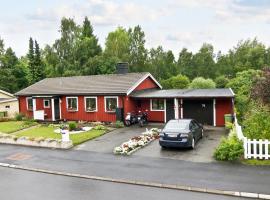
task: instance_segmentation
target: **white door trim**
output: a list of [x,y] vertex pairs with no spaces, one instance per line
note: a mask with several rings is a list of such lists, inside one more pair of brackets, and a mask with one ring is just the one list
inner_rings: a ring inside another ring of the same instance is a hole
[[216,126],[216,99],[213,99],[213,126]]
[[52,97],[51,102],[52,116],[52,121],[55,121],[55,109],[54,104],[54,100]]
[[179,119],[179,103],[177,98],[174,98],[174,105],[175,115],[175,119]]
[[164,99],[164,123],[166,123],[166,99]]

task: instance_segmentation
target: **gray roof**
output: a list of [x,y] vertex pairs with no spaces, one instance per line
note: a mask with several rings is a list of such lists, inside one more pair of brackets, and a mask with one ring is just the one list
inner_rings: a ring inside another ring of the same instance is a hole
[[234,97],[234,94],[232,90],[228,88],[224,89],[180,89],[160,90],[147,90],[135,92],[134,91],[131,95],[132,97],[141,98],[172,98],[176,97],[183,98],[202,98],[221,97]]
[[62,95],[85,94],[125,94],[137,84],[141,81],[152,74],[144,72],[143,73],[138,73],[116,74],[99,75],[85,76],[61,77],[57,78],[47,78],[32,85],[16,93],[17,96],[22,95],[26,96],[29,95]]

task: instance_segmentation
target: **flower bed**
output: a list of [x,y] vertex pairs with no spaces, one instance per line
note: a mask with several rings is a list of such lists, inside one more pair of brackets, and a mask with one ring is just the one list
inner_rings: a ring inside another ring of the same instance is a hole
[[114,148],[114,154],[121,155],[130,155],[139,149],[147,145],[154,140],[159,138],[158,130],[157,128],[153,128],[149,130],[147,130],[139,136],[136,136],[132,138],[128,141],[123,143],[119,146]]

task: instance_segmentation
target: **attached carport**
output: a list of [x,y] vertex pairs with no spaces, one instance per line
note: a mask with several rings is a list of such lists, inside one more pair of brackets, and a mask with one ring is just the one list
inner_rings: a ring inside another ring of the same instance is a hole
[[[138,92],[131,94],[131,97],[139,101],[140,101],[140,105],[144,105],[142,109],[149,109],[149,121],[161,121],[166,122],[172,119],[189,118],[196,119],[200,123],[205,125],[220,126],[225,126],[224,115],[227,114],[234,114],[233,106],[234,108],[234,92],[229,88],[227,89],[183,89],[161,90],[146,90]],[[164,106],[157,110],[152,108],[154,100],[163,103]]]

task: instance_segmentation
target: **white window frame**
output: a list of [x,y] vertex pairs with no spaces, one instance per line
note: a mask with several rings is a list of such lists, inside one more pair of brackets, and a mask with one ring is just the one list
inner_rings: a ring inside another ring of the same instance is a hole
[[[50,108],[50,102],[52,102],[48,99],[43,99],[43,107],[46,108]],[[45,101],[48,101],[48,106],[45,106]]]
[[[78,97],[74,96],[72,97],[66,97],[66,107],[68,112],[77,112],[79,107],[78,101]],[[68,107],[68,99],[72,99],[75,98],[77,102],[77,109],[75,110],[69,110]]]
[[[150,111],[165,111],[166,107],[165,108],[166,103],[166,99],[163,100],[164,102],[164,109],[153,109],[152,106],[153,105],[152,101],[158,99],[158,98],[154,99],[150,99]],[[163,99],[159,99],[161,100]]]
[[[90,96],[86,96],[85,98],[84,96],[84,104],[85,112],[97,112],[98,111],[98,107],[96,106],[98,106],[97,101],[97,97]],[[95,99],[95,101],[96,109],[92,111],[88,111],[86,107],[86,100],[88,99]]]
[[105,96],[104,98],[105,112],[111,113],[115,113],[115,111],[107,111],[107,105],[106,100],[110,98],[116,98],[117,102],[116,108],[118,108],[119,107],[118,96]]
[[[31,97],[26,97],[26,103],[27,111],[33,111],[33,106],[34,108],[33,102],[33,98]],[[31,99],[32,101],[32,109],[29,109],[28,100]]]

